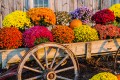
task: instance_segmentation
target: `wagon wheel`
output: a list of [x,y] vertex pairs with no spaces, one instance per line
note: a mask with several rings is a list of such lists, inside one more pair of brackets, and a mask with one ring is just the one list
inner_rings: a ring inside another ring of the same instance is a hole
[[[36,46],[29,50],[23,58],[19,65],[18,70],[18,75],[17,73],[18,80],[78,80],[78,74],[79,70],[78,63],[76,58],[71,51],[67,48],[59,44],[53,43],[43,43],[45,44],[41,44]],[[30,58],[34,63],[35,64],[31,64],[33,66],[30,66],[30,63],[29,64],[28,66],[27,63],[31,61],[30,60]],[[63,65],[65,61],[66,62],[67,61],[66,65]],[[30,72],[32,72],[32,75],[29,75]],[[37,56],[39,55],[37,53],[41,54],[41,56]],[[24,71],[26,70],[27,70],[25,74]],[[28,75],[27,77],[23,75]]]

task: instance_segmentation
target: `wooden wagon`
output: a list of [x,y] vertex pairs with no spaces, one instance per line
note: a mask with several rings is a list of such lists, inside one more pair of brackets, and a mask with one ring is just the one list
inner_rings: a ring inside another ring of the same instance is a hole
[[[113,54],[117,51],[120,44],[120,40],[119,38],[117,39],[101,40],[97,41],[85,42],[72,43],[68,44],[48,43],[46,43],[40,44],[32,48],[22,48],[7,50],[0,50],[0,60],[1,68],[4,69],[6,68],[9,69],[10,65],[14,64],[18,64],[17,70],[12,69],[14,71],[6,74],[0,75],[0,80],[4,80],[5,77],[11,75],[17,75],[17,79],[15,80],[38,80],[36,79],[43,80],[78,80],[79,72],[79,66],[78,59],[76,58],[82,57],[86,57],[87,60],[93,56],[104,55],[109,54]],[[99,10],[110,6],[115,3],[119,3],[120,1],[120,0],[108,0],[110,1],[102,0],[48,0],[49,2],[48,7],[55,11],[65,11],[69,12],[73,10],[82,5],[87,5],[85,6],[89,7],[95,12]],[[27,7],[32,9],[33,5],[33,0],[5,0],[0,0],[0,27],[2,27],[2,21],[4,17],[5,16],[11,12],[15,11],[16,10],[27,10],[26,5],[26,1],[27,1],[31,4]],[[24,75],[31,73],[32,71],[32,75],[29,75],[24,77]],[[66,72],[67,76],[63,74]],[[34,0],[34,1],[38,1],[36,0]]]
[[[118,37],[117,39],[99,40],[98,41],[84,42],[73,43],[65,44],[52,43],[52,42],[40,44],[32,48],[22,48],[7,50],[0,50],[0,63],[2,64],[2,68],[9,68],[9,65],[17,63],[19,63],[19,65],[17,70],[15,73],[17,76],[17,80],[38,80],[36,79],[45,80],[78,80],[79,72],[79,66],[78,59],[76,58],[82,57],[86,57],[86,59],[88,59],[92,57],[90,56],[95,56],[107,54],[114,54],[117,50],[120,44],[120,40]],[[31,76],[24,77],[24,72],[25,72],[27,71],[26,75],[27,74],[29,74],[32,70],[32,74],[33,76],[29,75]],[[61,75],[66,71],[69,76]],[[0,80],[4,80],[3,79],[5,75],[0,76]],[[68,64],[69,62],[69,65],[65,65],[63,64]],[[73,74],[73,75],[71,74],[72,72]]]

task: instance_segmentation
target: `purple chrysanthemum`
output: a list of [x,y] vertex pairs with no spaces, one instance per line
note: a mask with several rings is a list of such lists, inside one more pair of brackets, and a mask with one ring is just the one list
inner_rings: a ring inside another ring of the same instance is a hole
[[92,10],[91,10],[86,7],[82,7],[78,8],[69,14],[73,15],[72,16],[72,19],[79,19],[85,24],[89,23],[91,20],[92,14]]

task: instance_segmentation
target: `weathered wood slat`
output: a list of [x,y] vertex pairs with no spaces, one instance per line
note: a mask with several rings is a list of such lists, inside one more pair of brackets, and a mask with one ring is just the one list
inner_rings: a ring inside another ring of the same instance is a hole
[[69,12],[73,11],[74,9],[74,1],[73,0],[69,0]]
[[54,1],[56,0],[49,0],[49,7],[54,11],[55,11],[55,7],[54,4],[55,6]]
[[59,10],[58,7],[58,1],[60,0],[55,0],[54,4],[55,2],[54,6],[55,10],[54,8],[55,12]]
[[79,1],[75,0],[74,1],[74,9],[77,9],[78,8],[77,3]]
[[58,4],[57,2],[58,10],[58,11],[62,11],[62,1],[64,0],[57,0]]
[[10,63],[13,63],[20,62],[22,58],[28,50],[28,48],[20,48],[18,49],[4,50],[0,50],[0,65],[2,62],[2,68],[8,67],[6,66]]
[[14,0],[8,0],[9,8],[9,13],[13,12],[14,10]]
[[17,5],[16,3],[17,9],[17,10],[21,10],[21,0],[17,0]]
[[102,52],[106,52],[115,51],[117,50],[120,44],[120,39],[113,39],[115,40],[111,39],[109,40],[103,40],[95,41],[91,42],[92,46],[91,51],[92,54],[97,53],[101,53],[102,55]]
[[28,0],[28,7],[29,9],[34,7],[34,0]]
[[2,0],[2,6],[1,11],[2,9],[2,13],[3,19],[8,13],[9,15],[9,7],[8,0]]

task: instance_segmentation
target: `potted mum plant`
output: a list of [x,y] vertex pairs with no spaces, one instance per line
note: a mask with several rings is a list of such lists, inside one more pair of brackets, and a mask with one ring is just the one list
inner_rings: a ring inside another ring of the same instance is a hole
[[[19,48],[21,47],[23,42],[22,41],[22,37],[23,39],[21,31],[15,27],[2,27],[4,28],[0,28],[0,57],[1,55],[0,63],[2,63],[2,69],[5,68],[9,67],[10,62],[11,63],[15,63],[20,61],[22,57],[19,57],[22,56],[24,55],[27,50],[28,52],[28,49],[26,48]],[[20,56],[16,56],[19,54]],[[6,64],[7,63],[9,64]]]
[[64,11],[57,11],[59,12],[55,12],[56,18],[56,25],[61,25],[68,26],[71,20],[71,16],[68,12]]
[[21,10],[17,10],[5,16],[5,18],[4,18],[2,23],[3,25],[3,27],[15,27],[22,31],[23,32],[26,28],[30,28],[32,25],[30,19],[30,17],[29,19],[26,13],[27,12],[19,11]]
[[28,16],[31,20],[34,25],[38,25],[48,27],[50,25],[55,25],[56,23],[56,17],[54,13],[51,9],[47,8],[33,8],[29,10],[28,9],[27,14]]
[[116,26],[120,27],[120,4],[116,4],[112,5],[109,9],[114,12],[115,18],[115,20],[113,24]]

